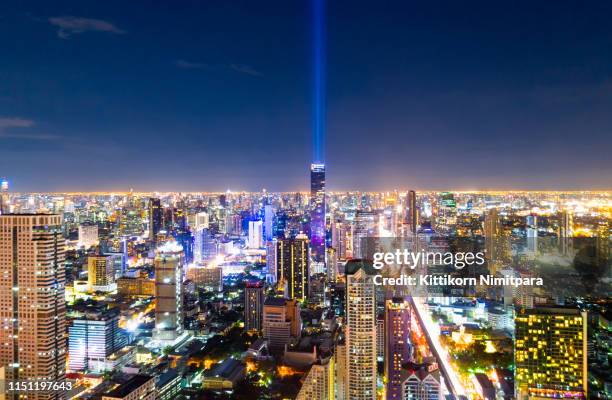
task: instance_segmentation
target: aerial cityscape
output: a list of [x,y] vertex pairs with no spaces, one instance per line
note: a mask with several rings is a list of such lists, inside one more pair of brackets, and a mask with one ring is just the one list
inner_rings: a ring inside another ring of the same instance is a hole
[[[248,2],[230,1],[225,6],[191,2],[180,5],[50,3],[9,5],[1,16],[2,40],[13,50],[0,70],[0,329],[0,399],[172,400],[177,399],[419,400],[612,399],[612,181],[609,80],[612,60],[606,47],[612,36],[602,3],[583,11],[576,3],[562,2],[548,14],[520,2],[503,16],[482,3],[474,14],[449,3],[445,12],[424,5],[308,2],[274,2],[259,9]],[[473,39],[492,60],[470,59]],[[530,61],[516,69],[519,41]],[[555,32],[567,47],[553,45],[542,31]],[[368,38],[352,24],[378,27]],[[565,28],[584,35],[585,43],[566,37]],[[510,70],[504,79],[491,71],[503,64]],[[356,66],[352,73],[342,68],[354,58]],[[534,39],[523,44],[522,28]],[[356,58],[366,52],[377,61]],[[445,53],[458,57],[450,65]],[[11,40],[9,30],[23,36]],[[49,58],[33,61],[33,53]]]

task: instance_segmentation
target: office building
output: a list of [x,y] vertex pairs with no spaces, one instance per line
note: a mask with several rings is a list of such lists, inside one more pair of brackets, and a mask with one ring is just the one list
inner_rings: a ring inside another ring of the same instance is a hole
[[587,313],[574,308],[535,308],[533,309],[518,309],[515,318],[515,341],[514,345],[515,367],[515,387],[517,399],[559,397],[580,397],[587,398]]
[[209,228],[197,227],[194,233],[194,263],[208,263],[214,260],[219,252],[218,248],[218,244],[212,232]]
[[442,394],[441,379],[439,370],[435,369],[432,370],[424,366],[409,370],[402,370],[401,381],[402,395],[401,400],[442,400]]
[[98,226],[89,224],[79,225],[78,232],[78,246],[86,248],[86,249],[99,243],[98,230]]
[[149,239],[152,243],[156,243],[158,234],[163,228],[163,210],[160,199],[156,198],[150,198],[148,205],[148,211],[149,221],[148,225],[149,231]]
[[394,298],[386,301],[385,310],[385,366],[384,373],[387,381],[386,392],[386,396],[387,400],[401,400],[402,396],[402,382],[401,378],[402,366],[411,359],[410,328],[411,317],[409,303],[405,300],[401,298]]
[[285,346],[295,339],[299,338],[301,334],[301,327],[300,306],[297,300],[281,298],[270,298],[264,301],[263,314],[263,337],[268,341],[268,345],[271,350],[277,352],[283,350]]
[[35,379],[64,380],[66,364],[66,346],[65,333],[66,329],[65,292],[65,241],[62,234],[62,219],[59,215],[45,214],[6,214],[0,216],[0,272],[3,278],[0,282],[0,344],[0,366],[5,368],[7,379],[18,380]]
[[131,277],[123,276],[116,280],[118,294],[121,296],[130,297],[149,297],[155,295],[155,281],[146,276]]
[[223,289],[223,283],[222,268],[217,266],[210,266],[194,264],[190,264],[187,269],[186,278],[194,283],[196,287],[203,289],[206,291],[221,292]]
[[118,325],[119,319],[119,308],[108,310],[87,310],[79,317],[73,320],[69,328],[69,369],[73,371],[84,371],[103,372],[105,368],[109,356],[127,345],[126,335],[120,330]]
[[278,286],[280,285],[287,298],[294,299],[304,302],[308,297],[309,289],[309,240],[303,235],[299,235],[293,239],[279,239],[277,243],[276,260],[277,264],[276,269]]
[[274,213],[272,205],[266,204],[264,207],[264,224],[263,229],[264,237],[266,242],[273,240],[273,227]]
[[254,331],[258,332],[262,330],[263,309],[264,301],[265,297],[263,282],[259,281],[257,282],[247,282],[245,289],[245,302],[244,315],[245,331],[249,332]]
[[115,274],[113,260],[112,256],[100,255],[94,255],[87,258],[88,268],[88,284],[91,291],[109,292],[116,289],[115,278]]
[[317,163],[311,164],[311,183],[310,206],[310,238],[312,249],[312,257],[314,262],[321,263],[325,263],[325,248],[326,236],[325,232],[326,220],[325,183],[325,164]]
[[169,241],[157,249],[154,262],[155,270],[155,295],[156,299],[154,339],[163,342],[173,342],[182,332],[183,321],[182,314],[182,289],[184,256],[182,247],[175,242]]
[[367,257],[364,246],[367,238],[374,237],[377,235],[377,226],[376,224],[377,216],[375,212],[358,210],[355,215],[352,235],[353,239],[353,253],[352,251],[353,258],[358,259]]
[[248,247],[251,249],[258,249],[263,247],[263,224],[261,220],[256,220],[254,221],[249,221],[248,228]]

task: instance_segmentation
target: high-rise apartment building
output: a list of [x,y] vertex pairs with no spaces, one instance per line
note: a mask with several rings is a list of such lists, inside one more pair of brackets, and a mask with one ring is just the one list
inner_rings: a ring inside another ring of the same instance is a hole
[[313,163],[310,170],[311,174],[310,215],[310,239],[312,247],[312,257],[315,262],[321,263],[325,263],[325,230],[326,220],[325,185],[325,164],[317,163]]
[[259,280],[258,282],[247,282],[245,289],[245,302],[244,315],[245,331],[261,331],[262,327],[263,311],[264,299],[265,301],[264,284]]
[[573,398],[587,398],[587,313],[573,308],[535,308],[533,309],[520,309],[515,316],[515,341],[514,346],[515,368],[515,390],[517,399],[572,397]]
[[402,382],[401,377],[402,369],[402,365],[409,361],[411,355],[410,332],[410,309],[408,301],[401,298],[394,298],[386,301],[385,308],[385,375],[387,383],[386,392],[386,396],[387,400],[401,400],[402,396]]
[[345,334],[346,340],[347,357],[346,382],[347,386],[346,393],[348,399],[355,400],[376,400],[376,381],[377,367],[376,348],[377,344],[376,331],[376,315],[375,286],[371,275],[367,274],[362,264],[354,273],[349,273],[350,267],[347,267],[346,286],[346,330]]
[[[5,214],[0,217],[0,272],[3,277],[0,281],[0,344],[0,366],[5,368],[7,379],[19,380],[32,379],[61,380],[65,378],[66,356],[65,327],[66,323],[65,298],[65,241],[62,235],[62,219],[59,215],[43,214]],[[62,394],[49,394],[39,398],[62,398]]]
[[155,271],[155,295],[156,299],[154,339],[163,342],[173,342],[182,332],[183,327],[182,308],[182,290],[184,255],[182,247],[174,241],[169,241],[162,246],[158,247],[154,261]]
[[283,288],[286,297],[300,301],[304,301],[308,298],[309,288],[309,240],[303,235],[299,235],[293,239],[281,239],[277,241],[276,263],[277,282]]
[[311,366],[298,393],[296,400],[328,400],[336,398],[334,390],[335,386],[335,373],[334,358],[332,357],[323,360],[319,360]]

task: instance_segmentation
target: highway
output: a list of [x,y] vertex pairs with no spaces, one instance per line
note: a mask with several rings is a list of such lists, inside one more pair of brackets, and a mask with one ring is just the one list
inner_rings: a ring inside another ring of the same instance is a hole
[[458,374],[454,369],[450,363],[450,356],[440,343],[438,329],[437,325],[432,321],[429,313],[427,304],[424,303],[422,298],[415,299],[410,295],[409,300],[415,313],[422,330],[430,347],[431,352],[437,360],[442,376],[444,377],[445,383],[450,393],[457,397],[466,395],[466,389],[459,379]]

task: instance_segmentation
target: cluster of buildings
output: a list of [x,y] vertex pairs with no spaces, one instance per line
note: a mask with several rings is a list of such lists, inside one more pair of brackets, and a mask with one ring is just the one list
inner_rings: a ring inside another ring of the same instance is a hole
[[[581,257],[581,245],[574,238],[588,239],[588,262],[596,268],[588,276],[578,271],[570,275],[596,296],[609,282],[610,193],[399,193],[325,193],[325,165],[312,164],[310,193],[94,194],[9,194],[7,185],[0,181],[0,325],[0,368],[4,378],[14,380],[74,380],[76,393],[36,393],[33,398],[151,399],[194,398],[205,392],[232,393],[240,385],[276,385],[296,377],[298,383],[288,396],[303,399],[387,399],[396,400],[468,398],[603,398],[612,392],[609,376],[609,296],[588,298],[580,292],[547,292],[524,288],[439,288],[418,298],[408,291],[377,286],[369,258],[373,238],[402,238],[437,247],[439,238],[466,238],[485,247],[489,272],[496,275],[529,276],[539,271],[540,253],[551,250],[556,257]],[[466,357],[474,357],[474,369],[461,367]],[[269,374],[269,379],[250,379],[254,373]],[[525,252],[516,252],[517,243],[524,243]],[[263,371],[271,362],[275,372]]]

